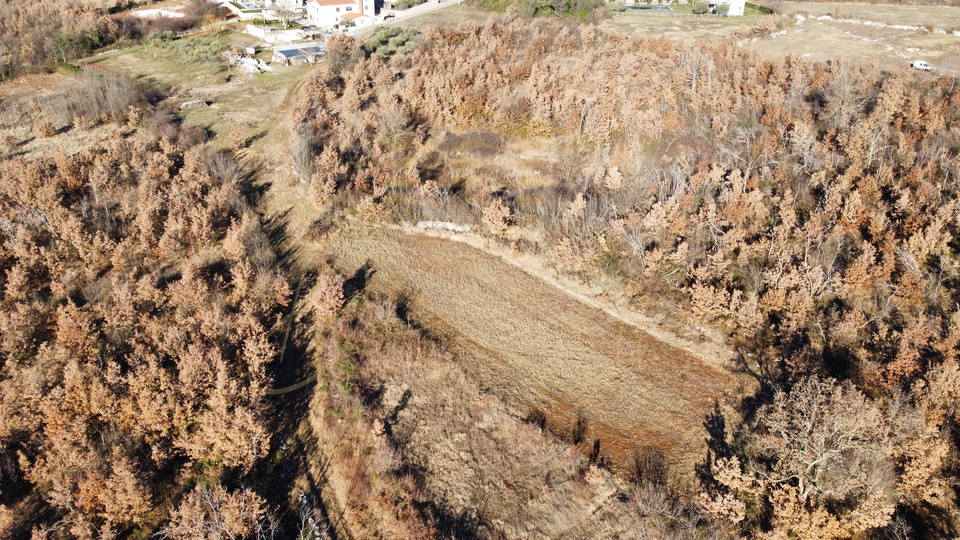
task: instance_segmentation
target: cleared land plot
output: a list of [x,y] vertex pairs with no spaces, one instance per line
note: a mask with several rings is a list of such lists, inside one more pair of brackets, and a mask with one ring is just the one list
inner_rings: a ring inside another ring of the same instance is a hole
[[[753,30],[761,17],[698,17],[675,13],[639,12],[618,13],[601,25],[604,30],[621,35],[644,37],[669,37],[675,39],[709,39],[717,37],[735,37],[746,50],[776,57],[787,55],[801,56],[811,61],[845,60],[861,65],[874,65],[880,69],[892,71],[902,68],[914,59],[928,60],[937,67],[960,62],[960,44],[960,39],[951,32],[960,28],[960,8],[939,6],[935,7],[844,4],[840,6],[840,19],[835,18],[837,4],[785,3],[779,6],[780,12],[791,16],[781,18],[782,31],[769,38],[758,38]],[[829,16],[829,20],[813,20],[808,16]],[[804,15],[803,19],[795,19],[792,15]]]
[[433,26],[453,28],[462,22],[474,22],[482,25],[491,15],[497,15],[494,12],[479,10],[468,7],[461,4],[461,5],[447,7],[407,19],[402,19],[390,24],[402,27],[410,27],[422,30],[424,28],[428,26]]
[[756,39],[745,43],[744,47],[767,55],[782,56],[789,54],[800,56],[812,61],[822,61],[842,59],[863,65],[873,64],[882,69],[893,71],[903,68],[913,59],[925,59],[938,67],[946,57],[957,54],[960,38],[948,33],[941,33],[918,30],[871,26],[867,24],[845,20],[806,20],[785,26],[785,33],[766,39]]
[[[146,44],[92,58],[90,61],[133,78],[171,89],[173,94],[169,99],[174,102],[201,100],[209,102],[211,106],[190,109],[183,112],[183,117],[191,124],[210,129],[215,134],[227,134],[237,130],[261,147],[260,139],[275,127],[277,115],[288,105],[290,92],[314,66],[272,66],[270,71],[260,74],[243,73],[237,68],[227,68],[216,64],[211,68],[201,63],[183,62],[176,51]],[[245,34],[229,32],[219,38],[225,47],[251,47],[257,40]],[[256,57],[269,62],[272,51],[265,49]],[[264,154],[271,154],[274,150],[263,148]]]
[[615,34],[642,37],[668,37],[674,39],[699,39],[715,37],[733,36],[739,33],[748,33],[750,28],[757,24],[759,17],[736,17],[720,18],[712,16],[695,16],[685,12],[665,13],[626,12],[615,14],[608,20],[600,24],[602,29]]
[[[845,2],[839,5],[839,13],[841,17],[861,20],[872,21],[901,25],[912,25],[919,26],[930,25],[935,28],[950,30],[955,28],[960,29],[960,8],[948,6],[919,6],[854,4]],[[812,15],[833,15],[837,13],[838,3],[820,3],[784,2],[777,7],[782,14],[789,15],[800,13]]]
[[738,393],[740,384],[734,374],[657,340],[646,333],[582,303],[501,260],[469,246],[437,238],[358,227],[344,230],[331,244],[330,253],[341,270],[351,274],[367,262],[374,273],[366,285],[378,291],[406,294],[415,320],[455,343],[465,368],[485,388],[504,398],[520,417],[539,410],[553,429],[573,436],[579,421],[587,445],[599,440],[600,456],[619,470],[632,470],[634,457],[652,449],[665,453],[678,473],[691,473],[693,464],[704,457],[706,432],[702,424],[716,402]]

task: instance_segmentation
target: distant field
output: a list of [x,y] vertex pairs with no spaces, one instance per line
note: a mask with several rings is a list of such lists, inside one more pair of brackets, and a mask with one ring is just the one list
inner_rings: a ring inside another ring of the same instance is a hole
[[[789,54],[800,56],[812,61],[822,61],[842,59],[861,65],[874,65],[881,69],[892,71],[904,68],[914,59],[924,59],[938,68],[960,52],[960,40],[949,31],[960,23],[960,9],[943,7],[939,17],[931,8],[917,8],[909,6],[879,6],[868,10],[866,6],[844,4],[840,7],[843,20],[818,20],[785,18],[784,32],[771,38],[751,41],[744,46],[763,54],[781,56]],[[830,14],[829,6],[816,4],[790,4],[787,9],[810,14]],[[883,27],[853,21],[868,21],[885,25],[928,26],[935,30]]]
[[613,33],[631,35],[639,37],[668,37],[676,39],[706,39],[719,36],[732,36],[757,24],[758,17],[736,17],[720,18],[712,16],[694,16],[688,13],[665,14],[651,13],[625,12],[615,14],[601,25],[602,28]]
[[803,13],[814,15],[836,15],[839,4],[839,12],[842,17],[895,24],[922,26],[929,24],[936,28],[947,29],[960,28],[960,8],[948,6],[877,5],[871,4],[839,3],[784,2],[777,7],[781,13],[788,15]]
[[475,9],[461,4],[461,5],[447,7],[418,16],[402,20],[395,23],[398,26],[421,29],[427,26],[431,26],[454,27],[461,22],[467,21],[483,24],[492,13],[492,12]]
[[584,303],[493,256],[463,244],[438,238],[363,228],[345,229],[331,244],[330,252],[340,270],[351,273],[369,260],[374,273],[368,286],[381,291],[408,294],[415,319],[454,343],[465,368],[487,389],[504,398],[522,416],[537,408],[544,413],[550,425],[570,434],[579,417],[587,420],[586,442],[600,440],[600,452],[613,466],[628,470],[636,454],[652,447],[669,455],[677,472],[690,473],[695,462],[704,458],[704,419],[713,409],[715,401],[739,394],[738,378],[718,365],[710,365]]
[[[844,60],[857,64],[892,71],[903,68],[913,59],[924,59],[937,66],[947,63],[949,58],[960,55],[960,40],[951,32],[960,28],[960,8],[881,5],[841,4],[839,13],[842,20],[811,20],[809,16],[837,15],[837,4],[817,3],[784,3],[778,7],[785,16],[779,19],[781,30],[768,38],[758,37],[753,31],[761,17],[732,17],[721,19],[710,17],[670,16],[641,13],[621,13],[604,22],[602,27],[610,32],[646,37],[669,37],[679,39],[709,39],[717,37],[733,37],[746,49],[765,55],[781,57],[789,54],[813,61]],[[921,28],[893,28],[894,24]],[[806,15],[805,19],[793,19],[796,14]]]

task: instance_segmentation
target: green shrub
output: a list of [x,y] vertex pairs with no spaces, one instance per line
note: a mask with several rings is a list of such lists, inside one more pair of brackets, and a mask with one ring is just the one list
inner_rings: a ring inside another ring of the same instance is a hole
[[176,34],[170,30],[166,30],[164,31],[151,33],[148,38],[148,43],[154,46],[163,47],[176,39]]
[[424,3],[427,0],[399,0],[393,4],[393,8],[399,10],[404,10]]
[[707,13],[709,9],[709,5],[705,2],[695,1],[692,5],[692,13],[700,15]]
[[420,35],[418,30],[411,28],[402,29],[398,27],[382,27],[375,32],[366,40],[362,46],[362,50],[365,56],[369,57],[373,55],[377,55],[383,57],[387,57],[397,53],[401,53],[406,52],[414,46]]

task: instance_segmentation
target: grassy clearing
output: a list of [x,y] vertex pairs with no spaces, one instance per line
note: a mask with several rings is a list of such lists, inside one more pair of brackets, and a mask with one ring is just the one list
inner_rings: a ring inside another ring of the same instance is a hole
[[[594,308],[588,307],[562,292],[480,250],[443,239],[363,228],[346,229],[331,244],[330,252],[340,269],[351,273],[368,261],[374,272],[369,285],[377,290],[408,295],[415,319],[454,342],[467,371],[489,392],[503,397],[520,417],[539,410],[559,433],[599,443],[599,455],[618,470],[629,470],[636,455],[652,448],[667,454],[675,470],[691,474],[694,463],[705,456],[703,419],[712,411],[715,403],[740,392],[739,381],[729,371],[704,362]],[[578,422],[585,433],[575,434]]]
[[[118,70],[133,78],[142,78],[167,89],[185,86],[193,86],[204,82],[204,79],[213,79],[218,75],[228,74],[221,62],[211,67],[199,62],[185,62],[180,54],[172,48],[160,47],[146,43],[140,45],[79,60],[80,63],[88,63],[100,64],[112,69]],[[216,40],[225,48],[251,45],[259,41],[242,33],[228,31],[216,36]],[[187,37],[183,41],[195,39]],[[206,34],[205,38],[212,37]]]
[[270,130],[272,126],[271,121],[283,105],[290,91],[313,66],[299,66],[295,67],[277,67],[275,71],[257,75],[241,75],[227,84],[202,86],[191,89],[188,95],[194,99],[204,99],[212,102],[211,107],[186,110],[184,117],[193,124],[209,128],[216,133],[228,133],[233,129],[239,129],[247,133],[248,137],[258,137]]
[[466,6],[462,4],[434,11],[421,15],[399,21],[395,24],[398,26],[415,28],[421,30],[428,26],[449,27],[453,28],[462,22],[474,22],[482,25],[492,13],[488,11],[480,10]]
[[[957,38],[949,33],[940,33],[923,30],[908,30],[892,28],[882,28],[845,21],[831,20],[806,20],[794,23],[788,18],[784,34],[775,36],[769,39],[757,39],[746,43],[745,47],[759,53],[781,57],[788,54],[801,56],[811,61],[822,61],[842,59],[862,65],[872,65],[885,70],[892,71],[903,68],[912,60],[918,58],[928,60],[936,66],[940,60],[959,51]],[[936,28],[941,28],[941,21],[932,17],[896,24],[931,25]],[[888,13],[898,6],[876,6],[883,7]],[[843,4],[844,16],[849,16],[848,6]],[[943,21],[950,21],[952,16],[948,15]],[[887,16],[878,15],[878,19],[883,19]],[[822,9],[826,15],[828,10]]]
[[601,25],[601,28],[612,33],[623,35],[634,35],[640,37],[657,37],[664,36],[677,39],[698,39],[733,36],[740,32],[747,32],[757,21],[757,17],[725,17],[681,15],[683,16],[624,12],[615,14]]
[[[219,64],[212,69],[201,63],[183,63],[176,51],[146,44],[93,58],[91,61],[134,78],[147,81],[170,90],[172,102],[204,100],[212,105],[184,111],[183,116],[190,123],[207,129],[217,136],[238,131],[254,144],[271,131],[277,116],[291,91],[313,66],[273,66],[272,70],[258,75],[243,73],[235,68],[229,69]],[[217,38],[225,48],[251,46],[257,41],[245,34],[229,32]],[[256,57],[270,62],[270,50],[265,50]],[[258,149],[270,154],[274,150],[261,144]]]

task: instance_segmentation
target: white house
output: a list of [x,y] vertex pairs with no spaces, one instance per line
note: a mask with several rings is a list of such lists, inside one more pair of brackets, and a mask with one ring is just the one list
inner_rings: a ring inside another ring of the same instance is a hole
[[375,21],[374,17],[357,13],[350,12],[340,18],[342,24],[349,26],[351,25],[360,27],[373,25]]
[[311,22],[317,26],[328,27],[339,24],[344,20],[358,26],[373,24],[375,9],[373,0],[307,0],[307,15]]

